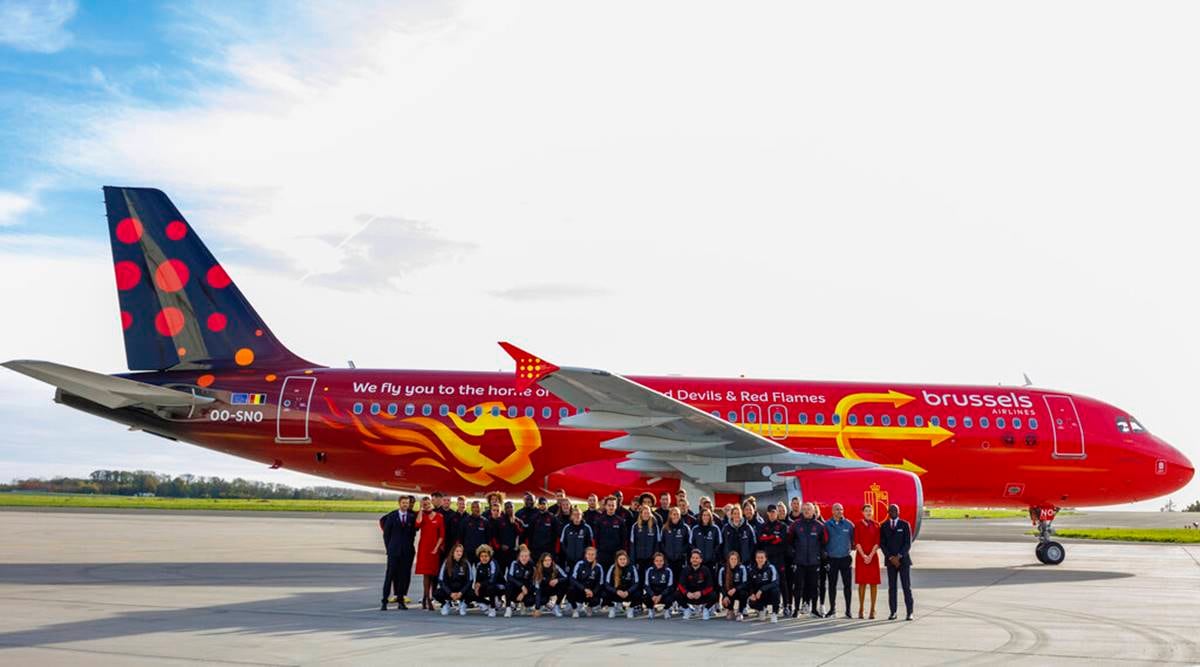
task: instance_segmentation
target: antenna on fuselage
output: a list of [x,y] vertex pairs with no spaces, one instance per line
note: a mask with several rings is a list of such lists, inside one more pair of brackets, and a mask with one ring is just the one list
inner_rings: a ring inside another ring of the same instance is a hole
[[1021,386],[1030,387],[1034,385],[1027,373],[1022,373],[1024,380],[1024,384]]
[[356,368],[355,364],[352,359],[347,361],[348,366],[351,370]]

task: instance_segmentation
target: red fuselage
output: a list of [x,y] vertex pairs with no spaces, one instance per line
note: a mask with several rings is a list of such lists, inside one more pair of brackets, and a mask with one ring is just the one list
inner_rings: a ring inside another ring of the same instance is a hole
[[[316,368],[289,371],[258,369],[131,374],[131,378],[195,391],[218,399],[191,414],[138,424],[147,430],[270,465],[361,485],[411,491],[480,495],[493,489],[511,493],[565,487],[609,491],[671,490],[679,485],[676,480],[651,478],[616,468],[625,454],[600,447],[602,442],[622,434],[559,427],[559,420],[572,410],[540,388],[517,392],[511,374]],[[1042,389],[634,376],[635,381],[773,439],[796,451],[868,461],[918,474],[928,503],[1017,507],[1106,505],[1143,500],[1170,493],[1188,483],[1194,471],[1186,456],[1147,431],[1122,410],[1090,398]]]

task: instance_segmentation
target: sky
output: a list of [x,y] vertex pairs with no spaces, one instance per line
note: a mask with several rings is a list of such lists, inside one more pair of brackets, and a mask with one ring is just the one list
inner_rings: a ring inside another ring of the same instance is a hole
[[[558,362],[630,373],[991,384],[1023,382],[1089,395],[1120,406],[1195,461],[1200,460],[1200,422],[1194,416],[1198,269],[1192,231],[1200,217],[1200,89],[1196,85],[1195,3],[801,3],[611,2],[203,3],[0,0],[0,305],[0,358],[41,358],[111,373],[125,370],[100,186],[154,186],[167,191],[281,340],[303,357],[333,366],[508,370],[497,340],[508,339]],[[128,467],[312,485],[317,479],[138,434],[53,404],[51,388],[5,371],[0,379],[0,479]],[[1200,498],[1196,481],[1172,498],[1181,504]]]

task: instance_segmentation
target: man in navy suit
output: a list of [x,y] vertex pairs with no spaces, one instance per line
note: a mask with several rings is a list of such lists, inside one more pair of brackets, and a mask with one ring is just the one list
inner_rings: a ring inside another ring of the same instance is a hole
[[404,598],[409,588],[415,553],[414,539],[417,531],[415,512],[410,510],[410,496],[401,496],[398,500],[399,508],[381,517],[379,521],[387,554],[387,565],[380,609],[386,611],[389,596],[394,592],[398,602],[398,609],[407,609]]
[[907,615],[906,620],[913,621],[913,609],[914,603],[911,589],[910,574],[912,562],[910,556],[912,541],[912,528],[907,522],[899,517],[899,505],[891,504],[888,510],[888,518],[880,525],[880,543],[887,569],[890,616],[888,620],[895,620],[897,613],[897,577],[899,577],[903,590]]

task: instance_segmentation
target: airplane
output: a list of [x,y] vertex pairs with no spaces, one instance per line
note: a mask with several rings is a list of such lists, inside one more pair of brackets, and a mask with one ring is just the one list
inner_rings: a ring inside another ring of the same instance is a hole
[[880,518],[894,502],[918,532],[925,504],[1025,508],[1038,529],[1037,560],[1054,566],[1065,560],[1065,548],[1051,537],[1058,508],[1120,504],[1162,496],[1185,486],[1195,474],[1190,460],[1122,409],[1079,394],[1029,387],[967,386],[712,378],[622,376],[606,370],[558,365],[506,342],[499,343],[514,361],[514,373],[334,368],[305,361],[282,345],[168,197],[157,188],[103,187],[129,373],[108,375],[46,361],[14,360],[2,365],[56,387],[55,402],[140,431],[303,473],[382,489],[474,495],[562,490],[572,497],[619,490],[628,498],[646,492],[709,496],[717,507],[755,495],[761,506],[797,498],[826,506],[840,501],[853,521],[871,504]]

